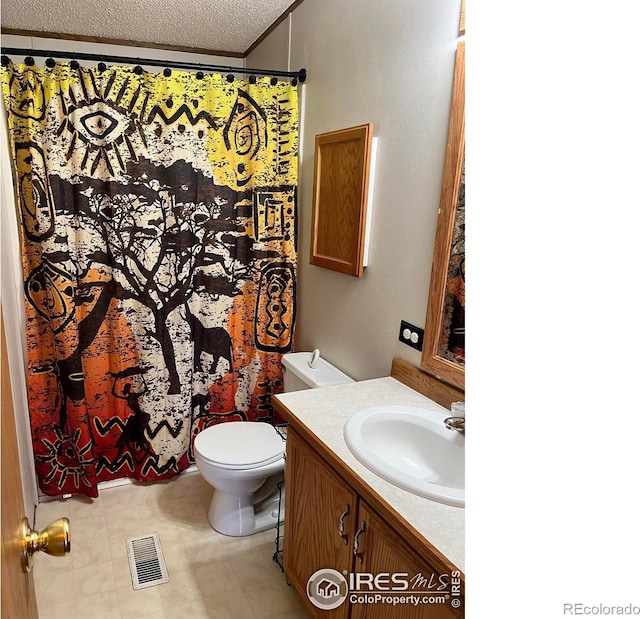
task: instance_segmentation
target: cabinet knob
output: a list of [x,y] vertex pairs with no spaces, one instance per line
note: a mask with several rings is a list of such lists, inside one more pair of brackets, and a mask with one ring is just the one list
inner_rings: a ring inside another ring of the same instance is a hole
[[353,553],[356,558],[361,562],[363,561],[362,556],[362,552],[360,552],[359,543],[359,539],[361,535],[365,533],[366,526],[364,521],[362,521],[360,527],[356,533],[354,537],[354,542]]
[[345,533],[345,518],[349,515],[350,511],[349,503],[347,504],[344,511],[340,517],[339,522],[339,536],[344,540],[345,544],[348,544],[348,534]]

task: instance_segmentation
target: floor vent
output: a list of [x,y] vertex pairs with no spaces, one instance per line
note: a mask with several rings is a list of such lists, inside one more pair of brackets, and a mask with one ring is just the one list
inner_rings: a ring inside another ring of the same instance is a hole
[[167,583],[169,578],[161,548],[158,533],[156,532],[126,539],[127,551],[132,579],[133,589],[136,590]]

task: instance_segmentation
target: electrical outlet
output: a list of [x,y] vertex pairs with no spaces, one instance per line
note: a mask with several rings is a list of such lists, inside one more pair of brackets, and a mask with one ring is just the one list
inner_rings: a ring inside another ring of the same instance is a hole
[[415,326],[403,320],[400,326],[399,340],[404,343],[419,351],[422,350],[424,335],[424,329]]

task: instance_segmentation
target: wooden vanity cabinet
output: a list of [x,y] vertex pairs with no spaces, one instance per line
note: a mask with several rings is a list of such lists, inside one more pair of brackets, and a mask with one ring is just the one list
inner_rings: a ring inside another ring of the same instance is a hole
[[[358,514],[358,531],[362,527],[364,531],[359,537],[358,552],[355,562],[355,572],[366,572],[374,574],[387,573],[408,573],[411,578],[415,577],[423,582],[430,581],[432,586],[432,595],[438,595],[438,589],[441,585],[438,572],[421,557],[411,549],[403,539],[362,500],[360,500]],[[354,604],[350,615],[352,619],[452,619],[463,616],[463,614],[455,614],[448,604],[420,604],[416,605],[406,604],[392,605],[390,604]],[[411,590],[402,593],[411,594]]]
[[[425,558],[417,554],[412,548],[331,466],[290,426],[287,438],[284,555],[284,568],[288,579],[312,617],[355,619],[457,619],[464,617],[464,600],[463,592],[460,599],[461,607],[454,609],[448,604],[382,604],[350,603],[348,599],[336,609],[330,611],[317,609],[308,599],[306,589],[308,578],[319,569],[330,568],[346,574],[353,572],[382,573],[407,573],[412,577],[418,574],[433,584],[432,593],[436,595],[440,574]],[[402,593],[411,594],[410,590]]]
[[[312,615],[340,619],[349,617],[348,606],[344,604],[332,611],[321,611],[313,606],[307,598],[306,589],[308,578],[319,569],[326,568],[349,572],[352,565],[352,545],[354,530],[354,516],[358,498],[356,493],[318,457],[314,451],[289,428],[287,434],[285,516],[284,568],[289,581]],[[343,530],[339,530],[341,521]]]

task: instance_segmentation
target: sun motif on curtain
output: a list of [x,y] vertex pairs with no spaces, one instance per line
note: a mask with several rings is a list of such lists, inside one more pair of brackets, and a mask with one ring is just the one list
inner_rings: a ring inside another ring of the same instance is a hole
[[7,111],[21,224],[27,324],[29,402],[36,467],[42,490],[47,494],[82,493],[97,497],[96,483],[125,476],[147,481],[169,478],[193,463],[192,440],[205,427],[229,420],[274,421],[269,397],[282,390],[281,354],[291,349],[295,317],[296,255],[296,198],[298,131],[297,91],[288,81],[271,85],[268,78],[230,83],[222,76],[174,71],[170,76],[136,71],[133,67],[83,68],[60,62],[50,69],[10,63],[2,69],[3,98]]

